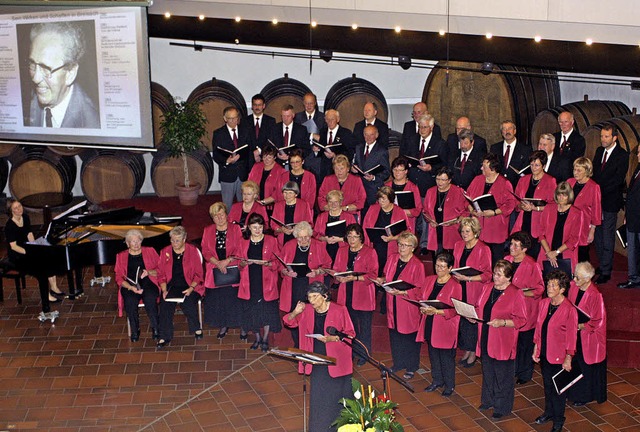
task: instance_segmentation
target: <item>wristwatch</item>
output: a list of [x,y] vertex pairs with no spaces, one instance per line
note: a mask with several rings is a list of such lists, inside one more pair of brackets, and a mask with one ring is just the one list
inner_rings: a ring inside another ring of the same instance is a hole
[[559,249],[557,249],[556,252],[559,256],[561,253]]

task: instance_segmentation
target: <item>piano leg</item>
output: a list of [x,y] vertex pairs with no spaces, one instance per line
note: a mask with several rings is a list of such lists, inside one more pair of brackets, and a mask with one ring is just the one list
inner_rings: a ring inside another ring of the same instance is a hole
[[37,278],[41,297],[42,305],[42,312],[46,314],[50,312],[49,289],[49,284],[47,276],[38,276]]
[[69,294],[68,298],[72,300],[79,296],[83,295],[82,282],[82,268],[80,268],[75,270],[75,278],[74,275],[74,271],[72,270],[67,271],[67,279],[69,287]]

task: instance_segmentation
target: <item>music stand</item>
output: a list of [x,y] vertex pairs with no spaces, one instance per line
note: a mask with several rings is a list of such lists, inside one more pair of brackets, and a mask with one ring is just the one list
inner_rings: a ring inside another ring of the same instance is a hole
[[[267,353],[291,361],[295,361],[313,365],[336,365],[336,359],[334,358],[294,348],[288,348],[283,350],[276,349],[272,349]],[[306,399],[307,377],[303,366],[303,432],[307,432],[306,405]]]

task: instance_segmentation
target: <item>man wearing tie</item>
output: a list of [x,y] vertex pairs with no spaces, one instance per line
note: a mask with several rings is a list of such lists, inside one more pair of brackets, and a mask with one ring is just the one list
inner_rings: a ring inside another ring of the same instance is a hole
[[[524,142],[519,142],[516,137],[517,132],[515,123],[509,120],[501,122],[501,134],[504,141],[491,145],[490,152],[496,154],[503,163],[503,168],[502,173],[511,183],[514,190],[521,176],[514,171],[514,169],[519,170],[527,166],[529,156],[532,151],[530,147]],[[515,169],[509,168],[510,166]]]
[[364,130],[366,126],[372,125],[377,128],[378,132],[377,144],[388,148],[389,130],[387,123],[377,118],[377,112],[378,114],[377,105],[373,102],[367,102],[364,106],[363,111],[364,119],[358,122],[354,126],[353,134],[357,145],[364,145],[365,141],[364,136]]
[[[367,196],[365,206],[362,211],[361,220],[363,220],[369,206],[373,204],[377,201],[376,195],[379,188],[384,185],[385,180],[389,177],[390,173],[389,157],[387,148],[381,145],[378,140],[378,131],[375,126],[371,125],[365,127],[363,132],[364,138],[364,144],[360,144],[356,148],[353,165],[357,165],[363,172],[380,165],[373,173],[363,175],[362,180]],[[360,174],[353,166],[351,171],[355,174]]]
[[[302,150],[305,155],[309,154],[310,150],[310,146],[307,132],[305,127],[294,122],[295,111],[292,105],[288,104],[282,107],[281,116],[281,121],[273,127],[270,139],[278,149],[283,149],[292,145]],[[279,150],[276,161],[286,169],[289,170],[289,150]]]
[[455,149],[453,155],[449,156],[450,163],[449,165],[452,172],[453,172],[452,183],[466,190],[474,178],[481,173],[482,160],[486,152],[486,143],[482,145],[476,145],[476,139],[474,133],[469,129],[463,128],[456,137],[459,144],[459,149]]
[[270,135],[272,129],[276,123],[274,118],[264,113],[266,106],[264,96],[260,93],[252,96],[252,113],[246,117],[240,126],[248,128],[249,146],[253,153],[254,161],[259,163],[261,156],[261,152]]
[[639,258],[640,248],[640,146],[637,146],[635,156],[639,163],[635,169],[631,179],[627,190],[625,219],[627,235],[628,280],[618,284],[618,288],[629,289],[636,288],[640,288],[640,262]]
[[547,162],[544,168],[544,171],[556,179],[557,184],[568,179],[572,176],[572,168],[569,162],[569,159],[562,156],[556,150],[556,141],[554,135],[549,133],[541,134],[538,144],[538,150],[546,151],[547,157]]
[[[313,120],[318,130],[322,129],[325,125],[324,115],[318,108],[316,95],[310,92],[304,95],[303,99],[304,111],[296,113],[294,121],[299,124],[303,124],[309,120]],[[319,135],[314,138],[319,140]]]
[[[221,187],[222,200],[229,210],[233,203],[234,196],[239,203],[242,197],[241,185],[243,181],[247,180],[249,167],[248,162],[250,153],[248,145],[249,138],[247,129],[238,127],[240,114],[237,108],[228,105],[223,112],[223,118],[225,125],[219,128],[214,131],[212,141],[213,153],[213,159],[219,165],[218,177]],[[236,149],[241,148],[246,145],[248,146],[235,153]]]
[[[472,131],[472,126],[468,117],[463,116],[456,119],[456,132],[448,135],[446,142],[447,142],[450,161],[448,161],[449,166],[455,163],[456,158],[458,158],[460,154],[459,134],[464,130]],[[486,153],[487,149],[486,139],[474,134],[474,145],[481,149],[483,155]],[[454,174],[455,176],[455,169]]]
[[[315,161],[320,160],[319,169],[317,176],[318,184],[321,184],[324,177],[332,173],[332,162],[334,157],[338,154],[344,154],[349,160],[353,160],[355,149],[355,144],[352,132],[348,129],[339,125],[340,119],[340,114],[337,110],[332,109],[325,111],[325,125],[320,131],[319,143],[323,145],[337,145],[323,151],[320,147],[313,145],[310,157]],[[312,166],[316,166],[316,164],[309,164],[304,162],[308,169]]]
[[574,129],[574,115],[571,113],[566,111],[559,114],[558,121],[561,131],[554,134],[559,153],[563,157],[567,159],[571,165],[578,158],[584,156],[586,146],[584,137]]
[[600,273],[596,283],[600,284],[608,282],[611,276],[615,243],[615,234],[618,211],[623,207],[623,192],[626,185],[626,176],[628,168],[629,156],[627,152],[617,144],[617,127],[607,124],[602,127],[600,136],[601,146],[596,151],[593,161],[593,180],[600,185],[602,205],[602,224],[596,227],[594,241],[600,264]]
[[[412,118],[413,120],[409,121],[404,124],[402,136],[400,144],[400,149],[408,147],[410,142],[417,136],[419,135],[418,124],[418,120],[424,115],[429,115],[427,104],[423,102],[419,102],[413,105]],[[434,123],[432,132],[433,136],[439,140],[441,139],[441,131],[440,126]]]

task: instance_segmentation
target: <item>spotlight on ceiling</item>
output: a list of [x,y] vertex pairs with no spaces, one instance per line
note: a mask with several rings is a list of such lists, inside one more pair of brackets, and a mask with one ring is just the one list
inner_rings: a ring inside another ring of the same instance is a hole
[[399,56],[398,59],[398,63],[402,69],[407,70],[411,67],[412,63],[411,58],[408,56]]
[[492,73],[494,69],[494,64],[491,62],[484,62],[481,67],[481,73],[485,75],[488,75]]
[[319,51],[319,55],[321,59],[328,63],[329,62],[330,62],[333,56],[333,54],[332,50],[322,49]]

